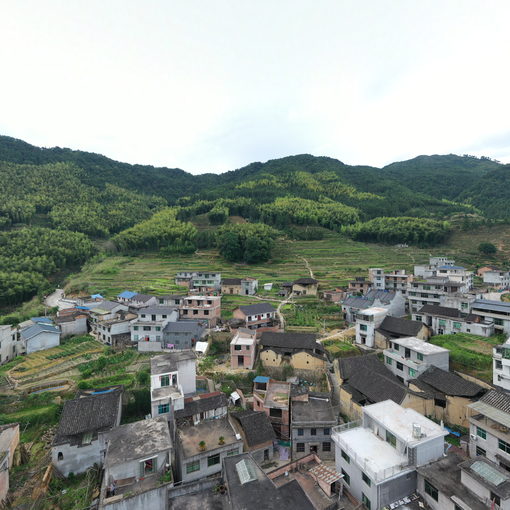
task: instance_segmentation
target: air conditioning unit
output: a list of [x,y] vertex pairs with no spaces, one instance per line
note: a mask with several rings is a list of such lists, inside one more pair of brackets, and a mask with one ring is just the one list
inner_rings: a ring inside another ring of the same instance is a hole
[[471,440],[476,442],[477,440],[477,435],[475,434],[470,434],[470,438]]

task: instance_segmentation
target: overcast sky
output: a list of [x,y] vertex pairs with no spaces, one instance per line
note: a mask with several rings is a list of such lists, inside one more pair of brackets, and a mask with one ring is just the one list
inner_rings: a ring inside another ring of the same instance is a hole
[[0,132],[42,146],[59,146],[98,152],[120,161],[182,168],[193,173],[226,171],[254,162],[300,153],[331,156],[350,164],[383,165],[422,154],[465,153],[488,156],[510,163],[510,1],[506,0],[308,0],[179,0],[80,0],[4,0],[0,2]]

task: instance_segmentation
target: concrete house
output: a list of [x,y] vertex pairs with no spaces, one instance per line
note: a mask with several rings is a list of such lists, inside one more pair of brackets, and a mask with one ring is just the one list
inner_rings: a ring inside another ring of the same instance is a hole
[[348,292],[354,294],[366,294],[372,287],[373,283],[365,277],[361,276],[360,277],[356,277],[348,282]]
[[184,408],[184,397],[196,394],[196,354],[192,351],[177,351],[153,357],[151,360],[151,416],[155,418],[161,415],[165,415],[168,420],[172,420],[176,411]]
[[66,477],[71,473],[77,474],[85,471],[95,464],[102,466],[105,448],[103,433],[112,429],[120,424],[122,405],[122,387],[114,387],[88,392],[79,393],[77,398],[65,402],[51,450],[53,467]]
[[450,265],[442,265],[437,267],[437,277],[445,277],[452,281],[456,282],[461,283],[460,292],[466,292],[470,290],[473,286],[473,279],[474,273],[461,266]]
[[171,466],[172,454],[172,443],[167,422],[164,418],[150,418],[117,427],[105,435],[106,452],[104,464],[104,472],[99,504],[99,510],[122,510],[129,508],[164,510],[168,509],[168,489],[173,486],[173,478]]
[[293,295],[297,296],[304,295],[317,295],[318,289],[318,281],[313,278],[302,278],[295,280],[292,284],[292,291]]
[[510,391],[510,337],[504,344],[493,347],[493,384],[497,387],[501,388],[507,391]]
[[23,343],[18,338],[17,330],[9,325],[0,325],[0,364],[6,363],[24,352],[24,348]]
[[243,445],[242,440],[237,438],[236,434],[227,417],[206,421],[194,426],[177,427],[176,446],[176,475],[178,480],[186,483],[222,473],[222,462],[224,458],[242,453]]
[[462,283],[452,281],[444,277],[430,277],[432,278],[420,279],[415,278],[412,282],[408,283],[407,296],[409,303],[409,311],[413,314],[413,319],[417,320],[414,315],[426,305],[441,305],[445,297],[456,295],[461,292]]
[[361,421],[340,425],[334,428],[332,437],[335,444],[335,454],[336,470],[343,475],[343,483],[351,495],[370,509],[378,510],[400,499],[411,495],[417,488],[416,468],[442,458],[444,451],[444,438],[448,433],[444,428],[411,409],[406,409],[390,400],[364,407]]
[[221,296],[188,296],[183,299],[179,309],[180,319],[192,319],[206,322],[209,328],[215,327],[221,316]]
[[204,322],[189,320],[178,320],[174,322],[168,322],[163,329],[163,346],[165,349],[188,350],[193,348],[206,334],[206,326]]
[[364,345],[371,348],[376,348],[376,339],[375,341],[377,327],[379,327],[388,313],[387,308],[377,307],[371,307],[357,312],[355,318],[355,329],[356,333],[355,340],[357,345]]
[[228,406],[228,398],[223,392],[217,391],[210,393],[201,393],[184,399],[184,408],[175,411],[174,416],[177,425],[182,426],[187,425],[191,426],[196,425],[204,421],[218,419],[227,416]]
[[276,437],[274,430],[268,417],[264,412],[249,410],[234,412],[230,414],[232,424],[235,430],[243,438],[243,450],[250,453],[257,462],[262,463],[271,461],[278,450],[274,448],[274,444]]
[[124,303],[130,303],[130,302],[137,294],[138,293],[134,292],[126,290],[120,293],[116,296],[116,300],[119,302]]
[[254,379],[253,404],[253,410],[264,412],[268,417],[278,439],[290,440],[290,397],[291,387],[290,383],[270,380],[268,377],[258,376]]
[[481,386],[462,377],[452,372],[446,371],[434,366],[430,366],[429,368],[419,375],[417,379],[407,381],[411,390],[424,392],[433,396],[434,402],[434,408],[427,413],[428,416],[432,416],[437,420],[441,420],[451,425],[459,425],[463,427],[469,427],[469,416],[468,405],[478,400],[485,394],[487,390]]
[[389,370],[400,380],[405,383],[417,377],[431,366],[434,366],[446,371],[449,371],[449,350],[424,341],[414,337],[393,339],[389,348],[383,351],[386,365]]
[[334,448],[331,439],[331,434],[332,428],[338,424],[337,415],[339,414],[333,410],[330,395],[322,393],[306,393],[304,399],[292,400],[291,405],[291,423],[292,455],[294,460],[312,453],[325,460],[334,460]]
[[158,304],[158,300],[156,296],[138,293],[130,299],[129,304],[129,308],[142,308],[150,306],[155,306]]
[[476,299],[472,304],[471,309],[471,314],[480,317],[482,321],[486,321],[488,322],[493,321],[496,332],[502,332],[510,334],[510,302],[506,302],[480,299]]
[[60,345],[60,339],[61,333],[59,328],[51,323],[39,322],[20,331],[20,339],[23,345],[23,351],[29,354],[35,352],[52,348]]
[[258,288],[258,280],[251,278],[223,278],[221,284],[221,294],[247,295],[256,295]]
[[449,453],[445,458],[418,468],[418,492],[422,496],[427,507],[433,510],[450,510],[467,509],[471,510],[504,509],[510,508],[510,476],[508,472],[482,457],[470,460],[466,460],[457,454]]
[[233,317],[241,321],[244,327],[252,330],[279,327],[279,323],[276,317],[276,310],[272,304],[263,302],[250,305],[240,306],[233,311]]
[[478,401],[472,403],[467,406],[470,412],[469,423],[470,434],[469,435],[469,453],[472,458],[482,456],[497,464],[508,471],[510,471],[510,394],[502,391],[491,390]]
[[421,321],[429,327],[434,335],[465,333],[488,337],[494,335],[494,320],[483,320],[479,315],[474,315],[469,313],[465,313],[455,308],[433,305],[424,305],[417,313],[413,314],[414,319]]
[[182,295],[169,294],[160,296],[157,297],[158,303],[158,305],[163,306],[177,307],[181,304],[184,297],[186,297]]
[[232,369],[244,368],[249,370],[253,369],[256,358],[257,345],[256,336],[256,332],[257,331],[245,328],[239,328],[233,338],[230,344],[231,364]]
[[400,291],[395,292],[384,290],[376,290],[372,289],[363,296],[350,296],[342,301],[342,309],[346,321],[351,324],[355,322],[356,314],[360,311],[373,307],[384,308],[388,310],[387,316],[400,317],[405,316],[406,300]]
[[405,270],[398,270],[387,272],[380,268],[369,268],[369,279],[372,284],[374,289],[379,290],[384,290],[401,291],[404,296],[407,291],[407,283],[413,280],[413,275],[407,274]]
[[91,329],[94,334],[96,333],[96,326],[98,322],[107,320],[115,318],[119,312],[128,312],[129,308],[127,304],[107,300],[103,300],[88,308],[91,310],[89,312]]
[[137,319],[137,315],[133,313],[124,311],[120,311],[113,316],[112,318],[104,320],[98,320],[95,325],[95,334],[97,339],[106,345],[117,346],[131,344],[131,325],[132,321]]
[[381,323],[375,330],[375,346],[383,349],[389,347],[391,340],[406,337],[415,337],[425,341],[430,338],[430,330],[428,326],[422,322],[401,318],[386,316]]
[[61,332],[61,337],[64,338],[77,335],[86,335],[88,332],[88,310],[81,307],[74,307],[61,310],[58,311],[55,321]]
[[455,266],[455,261],[447,257],[441,256],[431,256],[429,259],[429,264],[423,265],[414,265],[414,275],[423,278],[427,278],[437,276],[438,266]]
[[327,365],[327,360],[324,348],[321,343],[317,342],[315,334],[301,333],[285,333],[263,332],[259,341],[259,357],[264,367],[273,368],[277,368],[289,363],[295,370],[324,370]]
[[14,458],[14,453],[19,443],[20,438],[19,425],[18,423],[10,423],[12,424],[0,425],[0,506],[7,496],[9,489],[9,471],[12,467]]
[[497,269],[492,269],[483,272],[483,283],[493,287],[500,288],[506,288],[510,287],[510,271],[501,270]]
[[[177,308],[156,305],[137,309],[137,318],[131,321],[131,325],[130,329],[132,342],[138,345],[138,350],[160,350],[163,346],[163,331],[169,322],[176,322],[180,316]],[[155,342],[154,346],[149,345]]]
[[189,289],[201,293],[212,292],[221,290],[221,273],[207,272],[194,272],[190,280]]

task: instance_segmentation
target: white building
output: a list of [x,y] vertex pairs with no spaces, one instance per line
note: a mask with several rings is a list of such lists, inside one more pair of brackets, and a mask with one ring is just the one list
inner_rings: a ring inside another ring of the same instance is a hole
[[435,366],[447,371],[449,370],[449,350],[424,341],[415,337],[410,337],[406,338],[392,339],[390,348],[384,350],[385,364],[388,369],[404,383],[411,379],[415,379],[430,366]]
[[429,264],[421,265],[414,265],[414,274],[416,277],[427,278],[437,276],[437,270],[439,266],[455,266],[455,261],[446,257],[440,256],[442,257],[429,257]]
[[16,329],[9,325],[0,325],[0,364],[10,361],[23,352],[23,343],[19,341]]
[[356,314],[355,324],[356,334],[356,343],[360,345],[365,345],[371,348],[375,348],[375,334],[376,330],[381,324],[384,319],[387,315],[389,311],[385,308],[379,307],[372,307],[361,311]]
[[155,306],[148,307],[137,309],[137,318],[131,321],[131,340],[133,343],[144,342],[157,342],[161,344],[163,340],[163,330],[168,323],[177,321],[179,317],[179,313],[177,307]]
[[504,344],[493,347],[493,384],[498,387],[508,391],[510,391],[510,337]]
[[510,302],[505,302],[492,300],[476,299],[471,306],[471,314],[478,316],[484,321],[494,321],[494,326],[497,332],[503,332],[510,335]]
[[407,285],[409,281],[412,281],[414,275],[407,274],[405,270],[398,270],[387,272],[380,268],[369,268],[369,279],[372,283],[374,289],[379,290],[383,290],[385,289],[393,291],[400,291],[405,295],[407,291]]
[[447,278],[451,281],[463,284],[460,288],[460,292],[466,292],[473,288],[473,281],[474,273],[461,266],[449,265],[443,265],[437,267],[437,276]]
[[419,311],[424,305],[440,305],[447,296],[458,296],[463,283],[450,281],[448,278],[440,277],[432,277],[424,279],[416,279],[408,283],[407,296],[409,303],[409,309],[413,314]]
[[25,328],[20,331],[20,338],[23,345],[23,350],[28,354],[35,352],[52,348],[60,345],[60,338],[61,334],[60,329],[51,323],[43,322],[38,322],[26,328]]
[[363,407],[362,420],[334,427],[332,437],[335,444],[335,459],[337,472],[343,474],[343,484],[353,496],[371,510],[378,510],[415,492],[417,485],[416,468],[441,458],[444,452],[444,438],[448,433],[439,425],[411,409],[404,408],[389,399],[378,403]]

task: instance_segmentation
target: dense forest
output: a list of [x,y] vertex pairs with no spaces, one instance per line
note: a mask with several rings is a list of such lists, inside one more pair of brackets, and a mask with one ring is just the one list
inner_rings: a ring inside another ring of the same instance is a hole
[[[509,220],[510,212],[506,206],[510,199],[510,166],[489,159],[470,156],[422,156],[379,169],[367,166],[350,166],[332,158],[298,155],[251,165],[219,175],[211,174],[192,175],[181,170],[120,163],[101,155],[61,148],[38,148],[20,140],[0,136],[0,306],[16,304],[50,288],[51,277],[86,261],[106,239],[110,248],[125,253],[159,250],[164,253],[191,253],[197,249],[217,247],[227,260],[253,262],[270,259],[274,237],[283,235],[293,238],[316,239],[321,237],[323,229],[333,230],[363,241],[431,245],[443,242],[449,234],[451,218],[483,218]],[[229,220],[238,217],[234,226]]]

